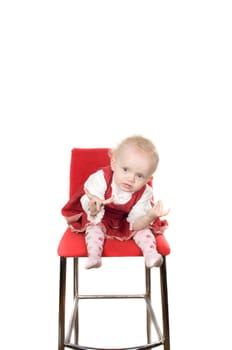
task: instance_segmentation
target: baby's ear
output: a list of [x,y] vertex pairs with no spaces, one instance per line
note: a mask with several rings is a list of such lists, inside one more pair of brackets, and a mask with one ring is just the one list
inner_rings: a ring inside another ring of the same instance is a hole
[[112,157],[111,156],[110,163],[112,170],[116,169],[115,168],[115,159],[116,158]]
[[148,179],[147,183],[151,186],[152,186],[153,176],[152,176]]

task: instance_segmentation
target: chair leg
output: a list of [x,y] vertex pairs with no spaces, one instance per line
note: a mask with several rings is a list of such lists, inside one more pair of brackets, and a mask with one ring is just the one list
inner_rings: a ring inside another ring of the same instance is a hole
[[66,284],[66,258],[62,257],[60,259],[60,272],[59,291],[59,319],[58,338],[58,350],[64,350],[65,327],[65,304]]
[[166,259],[164,256],[164,260],[162,265],[160,268],[160,277],[162,306],[163,326],[164,346],[164,350],[170,350],[170,340],[169,321],[169,317],[168,298],[167,277],[166,264]]
[[[145,266],[145,279],[146,297],[147,297],[150,302],[151,300],[151,274],[150,269]],[[147,336],[147,340],[148,344],[151,343],[151,319],[149,310],[147,308],[146,315],[146,322]]]
[[[79,259],[80,258],[76,257],[74,258],[73,259],[73,296],[75,298],[73,299],[78,298],[79,292]],[[75,315],[74,332],[74,340],[75,344],[78,344],[79,326],[79,309],[78,307]]]

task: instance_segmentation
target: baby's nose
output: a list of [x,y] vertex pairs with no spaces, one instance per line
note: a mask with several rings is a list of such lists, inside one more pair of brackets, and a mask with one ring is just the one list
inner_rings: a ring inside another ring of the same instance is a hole
[[128,175],[128,181],[133,182],[135,181],[135,175],[131,173],[129,174]]

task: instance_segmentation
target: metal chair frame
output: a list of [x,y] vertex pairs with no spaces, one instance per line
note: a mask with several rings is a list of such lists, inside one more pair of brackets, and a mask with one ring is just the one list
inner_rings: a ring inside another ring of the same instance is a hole
[[[79,350],[111,350],[115,349],[111,347],[106,349],[83,346],[78,344],[79,328],[79,301],[83,299],[142,299],[145,301],[147,309],[146,327],[147,335],[147,344],[139,345],[128,348],[127,347],[114,350],[134,350],[151,349],[156,347],[163,346],[163,350],[170,350],[169,316],[167,279],[166,262],[166,257],[162,257],[164,258],[162,266],[159,268],[160,272],[160,286],[162,318],[162,332],[158,323],[153,309],[151,297],[151,270],[145,266],[145,294],[132,294],[128,295],[124,294],[98,295],[83,295],[79,294],[79,257],[73,257],[69,258],[60,256],[60,270],[59,293],[59,313],[58,350],[64,350],[65,348],[69,348]],[[65,335],[66,323],[66,283],[67,259],[73,259],[73,294],[74,304],[66,334]],[[158,339],[156,342],[151,342],[151,325],[153,325],[157,335]],[[72,335],[74,335],[74,343],[71,342]]]

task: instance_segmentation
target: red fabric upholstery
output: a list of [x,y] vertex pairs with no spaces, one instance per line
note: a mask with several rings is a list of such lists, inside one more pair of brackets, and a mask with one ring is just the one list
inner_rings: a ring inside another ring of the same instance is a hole
[[[74,257],[72,256],[86,257],[87,253],[85,243],[84,234],[72,233],[70,229],[67,229],[64,234],[60,242],[58,249],[58,255],[65,257]],[[113,256],[111,257],[136,256],[142,256],[141,250],[135,243],[133,239],[126,241],[121,241],[114,239],[106,239],[104,244],[103,255],[104,257],[108,257]],[[164,235],[157,235],[156,238],[157,246],[157,250],[163,255],[167,255],[171,252],[167,241],[166,240]]]
[[90,174],[94,172],[99,168],[109,165],[110,160],[109,155],[109,149],[107,148],[81,149],[77,148],[72,150],[71,158],[70,171],[70,197],[76,192],[78,188],[82,188],[83,184],[87,179]]
[[[78,188],[82,187],[88,176],[99,168],[103,167],[109,164],[109,154],[108,156],[109,148],[84,149],[76,148],[72,150],[70,169],[70,196],[74,194]],[[87,253],[85,243],[84,234],[71,232],[71,230],[67,229],[60,240],[58,248],[58,255],[65,257],[86,257]],[[104,244],[103,255],[105,257],[142,256],[142,253],[133,240],[125,241],[121,241],[114,239],[106,239]],[[157,249],[162,255],[168,255],[170,252],[170,247],[164,235],[156,235]]]

